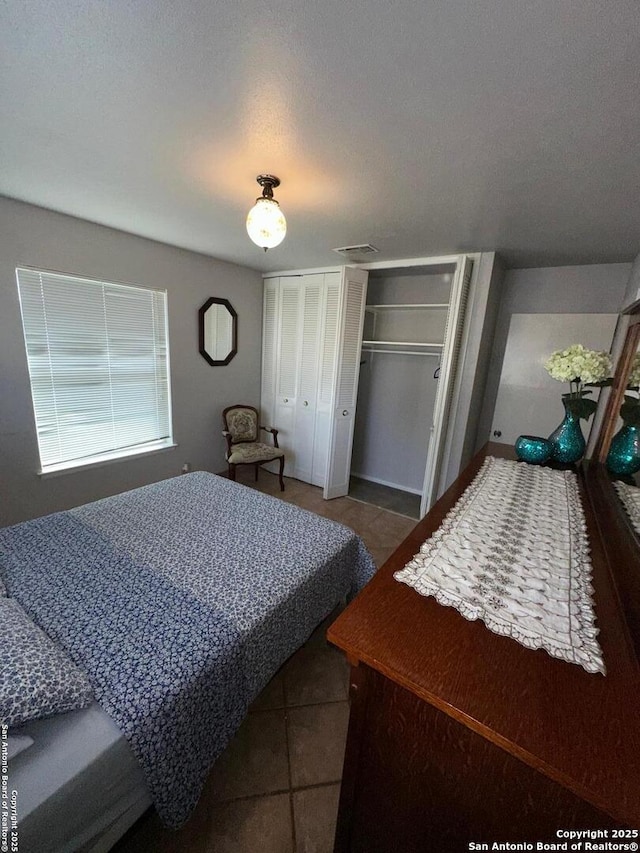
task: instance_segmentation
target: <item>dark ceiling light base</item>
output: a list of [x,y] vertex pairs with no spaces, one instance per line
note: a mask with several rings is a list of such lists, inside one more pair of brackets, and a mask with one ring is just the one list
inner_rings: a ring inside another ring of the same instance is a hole
[[272,175],[264,174],[262,175],[258,175],[256,179],[259,185],[263,187],[262,197],[272,199],[273,197],[273,189],[277,188],[280,184],[280,179]]

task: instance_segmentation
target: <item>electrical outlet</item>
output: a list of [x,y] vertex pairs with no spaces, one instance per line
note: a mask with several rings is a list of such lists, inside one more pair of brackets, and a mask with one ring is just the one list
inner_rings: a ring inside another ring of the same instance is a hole
[[187,462],[186,461],[183,465],[181,470],[182,474],[190,473],[191,469],[191,463]]

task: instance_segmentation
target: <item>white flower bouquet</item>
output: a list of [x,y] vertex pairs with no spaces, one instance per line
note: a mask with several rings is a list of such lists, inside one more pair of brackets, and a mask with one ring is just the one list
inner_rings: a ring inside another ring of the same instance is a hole
[[[603,387],[611,384],[611,359],[609,354],[603,351],[590,350],[578,343],[565,349],[553,352],[544,365],[550,376],[556,380],[569,383],[570,391],[562,395],[566,407],[577,417],[588,420],[595,411],[598,403],[586,397],[592,393],[591,387]],[[638,367],[638,376],[640,381],[640,361]]]
[[640,352],[637,352],[633,359],[627,385],[627,389],[636,391],[636,392],[640,391]]

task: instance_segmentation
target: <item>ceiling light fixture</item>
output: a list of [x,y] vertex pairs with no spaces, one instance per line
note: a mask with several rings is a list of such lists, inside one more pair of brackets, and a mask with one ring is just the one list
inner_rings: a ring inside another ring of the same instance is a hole
[[279,204],[273,197],[273,189],[280,185],[280,179],[272,175],[258,175],[256,180],[263,188],[262,196],[257,198],[256,202],[247,215],[246,226],[249,236],[254,243],[266,250],[278,246],[283,240],[286,234],[286,220],[280,209]]

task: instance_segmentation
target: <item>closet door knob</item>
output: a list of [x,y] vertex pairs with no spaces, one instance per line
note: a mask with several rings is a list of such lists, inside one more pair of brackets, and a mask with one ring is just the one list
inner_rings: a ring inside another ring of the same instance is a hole
[[342,414],[343,416],[347,416],[349,414],[348,411],[349,410],[344,409],[346,410],[343,410]]
[[288,398],[283,398],[283,402],[286,403],[290,402],[289,401]]
[[308,407],[308,401],[304,401],[303,405],[306,407],[307,405]]

